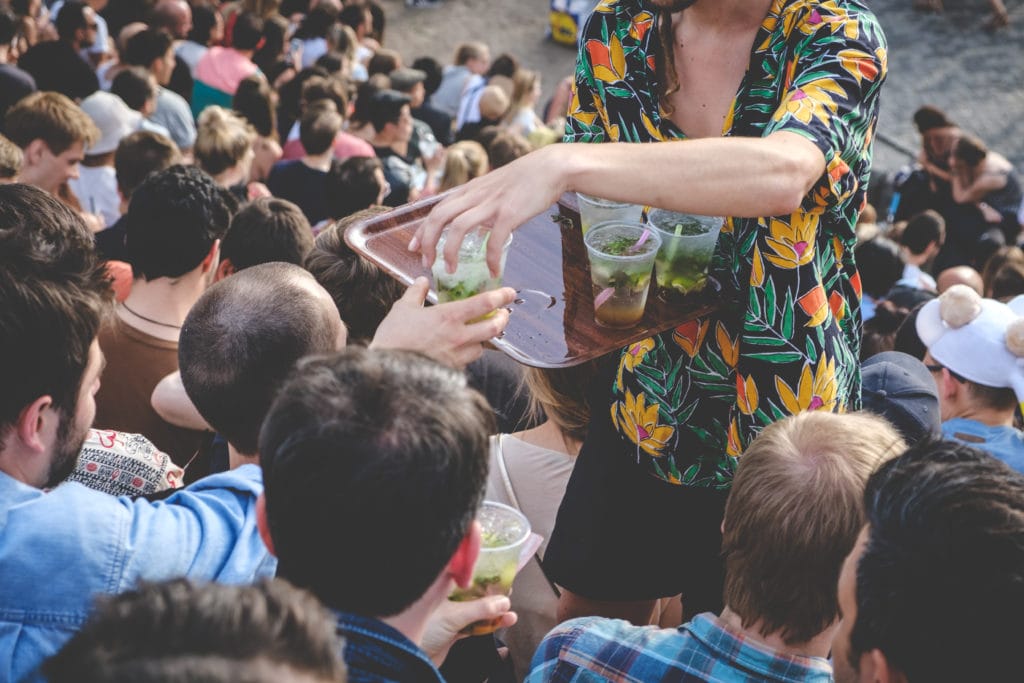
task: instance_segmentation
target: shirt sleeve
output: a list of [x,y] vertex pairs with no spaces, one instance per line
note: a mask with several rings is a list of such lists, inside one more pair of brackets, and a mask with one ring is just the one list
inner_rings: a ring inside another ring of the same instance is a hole
[[838,206],[859,189],[858,175],[851,170],[872,140],[879,104],[878,95],[887,71],[887,58],[885,38],[874,17],[854,9],[830,3],[816,3],[799,18],[791,35],[796,44],[793,54],[783,65],[785,82],[781,101],[764,131],[765,135],[780,131],[796,133],[810,140],[822,151],[826,162],[826,172],[805,200],[804,210],[818,212]]
[[268,552],[259,535],[256,520],[256,500],[263,491],[262,472],[257,465],[245,465],[234,470],[205,478],[159,502],[120,499],[126,509],[121,547],[117,550],[125,554],[122,573],[116,591],[128,590],[140,580],[162,580],[178,576],[231,583],[251,582],[272,568]]

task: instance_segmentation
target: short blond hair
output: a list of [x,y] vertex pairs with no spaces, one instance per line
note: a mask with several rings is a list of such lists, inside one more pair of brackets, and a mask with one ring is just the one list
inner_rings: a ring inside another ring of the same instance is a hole
[[808,641],[826,629],[838,616],[836,587],[841,566],[865,522],[862,499],[867,478],[885,461],[902,453],[907,447],[892,425],[881,418],[865,413],[837,414],[821,411],[806,411],[767,426],[741,456],[725,511],[722,549],[725,565],[724,603],[741,618],[744,628],[760,622],[764,633],[778,633],[788,645]]
[[213,176],[218,175],[240,163],[252,148],[257,136],[255,130],[245,119],[234,112],[218,106],[209,106],[202,113],[197,122],[197,135],[193,150],[197,163],[202,170]]
[[99,140],[100,132],[88,115],[68,97],[57,92],[43,91],[28,95],[7,111],[5,122],[7,136],[23,150],[34,140],[41,138],[53,155],[59,155],[80,141],[86,149]]

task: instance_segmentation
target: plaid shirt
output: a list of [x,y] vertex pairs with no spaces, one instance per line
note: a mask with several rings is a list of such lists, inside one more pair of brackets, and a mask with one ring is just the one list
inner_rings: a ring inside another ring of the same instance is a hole
[[651,683],[659,681],[742,683],[766,681],[832,683],[832,668],[827,660],[820,658],[782,655],[765,646],[746,639],[740,634],[730,631],[711,613],[705,613],[675,629],[659,629],[655,627],[636,627],[624,621],[592,617],[572,620],[557,627],[545,637],[533,660],[533,668],[525,682],[578,683],[596,681]]
[[345,638],[344,658],[346,663],[349,683],[382,683],[390,681],[415,681],[419,683],[444,683],[444,679],[425,653],[398,631],[378,620],[350,613],[337,612],[337,633]]

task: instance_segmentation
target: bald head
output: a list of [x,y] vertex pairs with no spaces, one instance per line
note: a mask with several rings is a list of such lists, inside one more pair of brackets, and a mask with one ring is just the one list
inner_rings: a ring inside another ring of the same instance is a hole
[[334,352],[345,345],[345,330],[332,299],[311,275],[298,266],[282,263],[270,263],[250,267],[210,287],[192,308],[181,331],[179,346],[179,366],[185,390],[205,420],[241,454],[256,455],[259,429],[277,389],[283,383],[298,360],[308,355]]
[[938,293],[941,294],[955,284],[963,284],[973,289],[980,295],[984,295],[984,287],[981,275],[974,269],[968,266],[956,266],[943,270],[936,279],[937,285]]
[[192,27],[192,15],[190,5],[184,0],[158,0],[152,11],[150,22],[152,28],[165,30],[176,39],[185,39]]

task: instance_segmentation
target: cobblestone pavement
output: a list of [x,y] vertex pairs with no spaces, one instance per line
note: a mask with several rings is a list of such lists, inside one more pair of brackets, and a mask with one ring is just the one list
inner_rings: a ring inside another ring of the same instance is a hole
[[[889,77],[883,96],[874,167],[881,171],[894,171],[909,160],[907,155],[884,141],[915,151],[918,139],[910,116],[920,104],[931,103],[943,109],[964,128],[980,136],[989,146],[1007,156],[1024,172],[1024,0],[1005,0],[1011,16],[1011,26],[990,34],[981,27],[988,15],[986,0],[945,0],[946,10],[943,14],[925,14],[912,9],[912,0],[868,0],[880,19],[889,41]],[[556,45],[545,38],[549,0],[446,0],[434,8],[407,8],[402,0],[381,0],[388,16],[387,45],[400,51],[409,62],[419,55],[430,55],[448,64],[457,41],[479,39],[489,43],[494,54],[506,51],[520,58],[525,66],[542,71],[546,92],[573,69],[574,50]]]

